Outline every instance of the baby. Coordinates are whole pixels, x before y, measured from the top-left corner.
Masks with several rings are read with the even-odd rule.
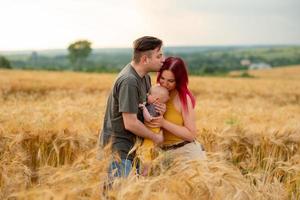
[[[155,117],[159,116],[160,115],[157,111],[156,113],[155,107],[153,103],[157,101],[161,103],[165,103],[168,101],[169,97],[169,93],[167,89],[159,85],[155,85],[150,88],[150,89],[146,105],[142,104],[140,104],[140,106],[143,110],[143,114],[144,118],[145,121],[149,122]],[[154,144],[152,140],[148,139],[144,139],[144,140],[141,146],[137,149],[137,154],[142,164],[142,175],[148,175],[151,164],[151,159],[152,161],[155,157],[154,152]],[[159,127],[147,127],[150,129],[154,132],[158,134],[162,134]]]

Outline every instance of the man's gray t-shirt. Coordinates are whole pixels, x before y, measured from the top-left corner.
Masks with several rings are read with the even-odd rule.
[[[136,138],[136,135],[125,129],[122,114],[123,112],[130,113],[136,113],[139,120],[143,123],[143,115],[141,109],[138,107],[140,103],[146,102],[146,95],[149,90],[151,86],[150,76],[146,75],[142,78],[139,76],[131,64],[127,64],[122,70],[119,74],[115,82],[112,90],[109,96],[107,103],[106,111],[104,119],[103,128],[100,134],[100,145],[103,146],[107,145],[111,140],[112,144],[112,150],[119,153],[121,159],[128,159],[132,160],[134,156],[133,154],[128,155],[128,153],[133,146]]]

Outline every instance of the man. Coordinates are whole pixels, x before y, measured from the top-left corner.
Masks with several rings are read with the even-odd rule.
[[[135,142],[136,136],[151,139],[155,144],[159,144],[163,142],[163,138],[162,134],[155,134],[143,125],[143,116],[142,111],[139,107],[139,104],[146,102],[146,96],[148,91],[151,86],[150,76],[147,74],[150,72],[159,71],[164,61],[164,58],[162,52],[162,41],[157,38],[149,36],[144,36],[134,41],[133,46],[133,57],[131,63],[130,63],[124,67],[117,77],[110,95],[107,102],[107,106],[102,130],[100,136],[100,145],[103,147],[111,142],[112,147],[112,151],[120,156],[121,161],[114,157],[109,167],[109,176],[125,177],[128,176],[132,166],[133,154],[128,154]],[[163,112],[165,111],[165,106],[157,102],[156,104],[158,111]]]

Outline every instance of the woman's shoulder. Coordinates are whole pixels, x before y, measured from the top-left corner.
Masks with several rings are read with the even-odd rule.
[[[173,96],[172,102],[176,110],[181,113],[182,107],[180,99],[178,92],[175,94],[174,93],[174,98]]]

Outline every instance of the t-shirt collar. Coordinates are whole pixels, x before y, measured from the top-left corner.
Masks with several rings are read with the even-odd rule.
[[[134,74],[134,75],[142,80],[144,77],[140,77],[139,75],[134,68],[131,63],[129,63],[131,71],[132,70]]]

